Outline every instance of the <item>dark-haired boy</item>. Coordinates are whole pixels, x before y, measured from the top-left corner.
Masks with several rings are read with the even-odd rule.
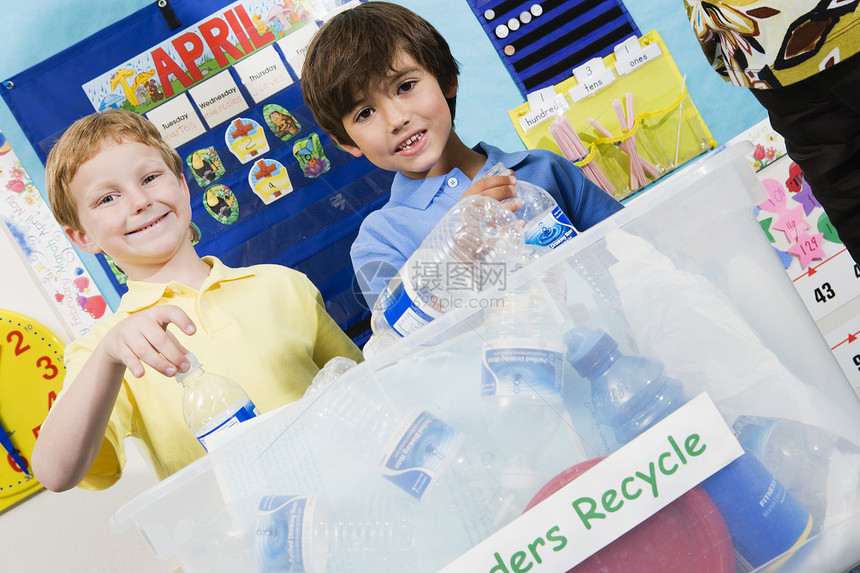
[[[514,176],[481,177],[488,169],[500,161],[518,177],[548,190],[577,229],[584,230],[622,208],[620,204],[584,176],[580,169],[562,157],[542,149],[507,154],[483,142],[471,148],[460,140],[453,128],[459,69],[444,38],[424,19],[400,5],[373,0],[336,15],[319,30],[308,47],[302,75],[303,94],[319,125],[353,156],[365,156],[377,167],[396,172],[388,204],[367,216],[351,249],[352,262],[360,282],[365,276],[359,271],[364,265],[386,263],[398,270],[452,205],[466,195],[481,194],[501,201],[516,196]],[[385,279],[376,273],[368,284],[360,284],[370,307],[385,286]],[[507,202],[512,211],[521,207],[520,199]]]

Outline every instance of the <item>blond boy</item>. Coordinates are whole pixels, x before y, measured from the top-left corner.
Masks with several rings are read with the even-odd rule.
[[[191,206],[180,158],[148,120],[130,111],[110,110],[82,118],[66,130],[49,155],[46,171],[48,194],[55,217],[75,245],[87,253],[105,253],[129,276],[128,289],[115,314],[99,322],[90,332],[66,347],[67,374],[64,388],[41,429],[32,460],[35,475],[46,488],[59,492],[76,486],[103,490],[120,478],[125,461],[124,438],[135,437],[141,442],[160,480],[206,453],[184,424],[181,403],[181,387],[172,377],[190,367],[185,357],[190,350],[206,368],[238,381],[262,413],[300,398],[316,373],[330,358],[341,355],[360,360],[360,352],[326,313],[320,294],[303,274],[275,264],[230,269],[214,257],[199,258],[190,239]]]

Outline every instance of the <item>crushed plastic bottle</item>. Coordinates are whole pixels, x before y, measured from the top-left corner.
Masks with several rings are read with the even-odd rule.
[[[436,563],[438,549],[458,548],[463,552],[494,532],[492,517],[497,480],[491,471],[491,459],[469,435],[451,426],[426,410],[414,409],[404,414],[397,413],[384,397],[375,397],[362,382],[354,380],[348,384],[336,384],[338,371],[350,365],[343,359],[320,371],[308,391],[315,400],[311,411],[318,422],[311,424],[311,431],[368,460],[381,479],[379,489],[392,496],[394,491],[415,504],[414,518],[424,530],[437,532],[419,550],[422,563]]]
[[[523,202],[522,207],[514,212],[515,217],[524,222],[524,238],[526,243],[551,248],[555,248],[579,233],[548,191],[527,181],[517,180],[516,187],[518,196]],[[484,177],[508,174],[513,173],[500,162],[487,171]]]
[[[480,291],[493,285],[507,273],[506,263],[517,255],[523,244],[521,225],[510,211],[499,202],[478,194],[461,199],[443,218],[408,259],[397,275],[392,278],[374,305],[371,321],[374,340],[367,345],[365,352],[377,353],[399,339],[417,330],[452,309],[461,308]]]

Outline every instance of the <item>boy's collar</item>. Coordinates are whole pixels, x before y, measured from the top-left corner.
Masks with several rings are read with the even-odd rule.
[[[129,291],[122,296],[117,312],[135,312],[154,305],[161,299],[164,294],[170,291],[177,293],[195,291],[184,284],[174,281],[166,284],[129,280],[127,284]],[[204,292],[214,285],[219,283],[252,276],[256,273],[249,267],[232,268],[225,265],[217,258],[213,256],[206,256],[201,259],[211,267],[210,274],[198,292]]]
[[[477,176],[483,176],[484,173],[497,163],[501,162],[508,169],[514,170],[528,158],[530,152],[526,150],[510,153],[506,153],[496,147],[480,141],[473,149],[487,156],[488,158],[484,166]]]
[[[447,184],[447,180],[453,176],[468,181],[468,179],[459,169],[455,168],[447,174],[440,176],[417,180],[410,179],[401,173],[396,174],[392,185],[391,196],[391,201],[422,210],[428,207],[441,188]],[[528,151],[505,153],[495,147],[484,142],[480,142],[472,149],[487,156],[487,160],[477,175],[479,179],[489,168],[501,161],[506,168],[513,170],[521,164],[528,156]],[[467,187],[460,191],[465,192]]]

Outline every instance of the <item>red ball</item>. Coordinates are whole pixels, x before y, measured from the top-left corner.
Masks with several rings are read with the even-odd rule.
[[[735,570],[734,550],[728,530],[720,513],[704,490],[697,486],[692,489],[628,532],[568,571],[568,573],[627,573],[631,572],[690,573],[722,573]],[[543,486],[526,507],[525,512],[570,482],[604,458],[594,458],[566,469]]]

